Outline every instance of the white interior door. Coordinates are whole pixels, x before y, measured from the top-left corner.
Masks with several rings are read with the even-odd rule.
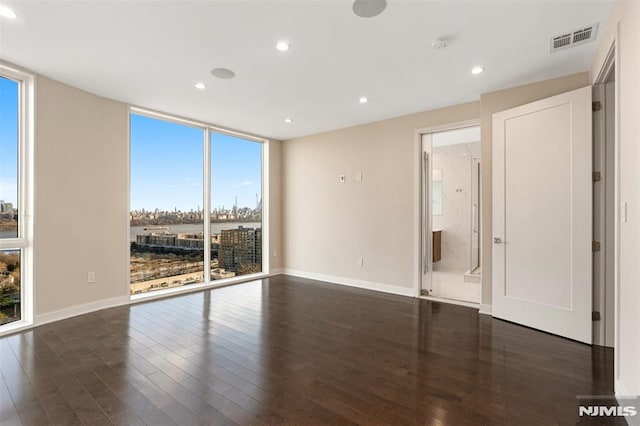
[[[493,119],[493,272],[492,311],[494,316],[587,343],[592,341],[592,169],[592,130],[591,87],[587,87],[494,114]]]

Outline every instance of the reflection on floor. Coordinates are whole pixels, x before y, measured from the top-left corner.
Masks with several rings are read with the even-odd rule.
[[[481,303],[481,283],[465,282],[464,277],[465,271],[457,271],[453,272],[445,271],[433,271],[432,278],[432,286],[433,292],[429,295],[433,296],[475,303]]]
[[[0,426],[97,425],[305,425],[514,425],[518,426],[604,424],[598,420],[579,416],[577,395],[612,395],[614,386],[613,349],[583,344],[479,314],[476,309],[280,275],[266,279],[103,310],[47,324],[0,338]],[[616,404],[615,395],[609,400],[589,401],[589,405]],[[612,417],[606,425],[626,425],[625,419]]]

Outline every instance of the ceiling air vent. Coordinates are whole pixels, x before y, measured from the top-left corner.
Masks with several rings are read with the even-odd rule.
[[[598,26],[599,25],[596,24],[586,27],[567,33],[552,37],[550,40],[550,51],[554,52],[579,45],[590,41],[595,40],[597,32]]]
[[[552,38],[552,51],[554,50],[561,49],[561,48],[569,46],[572,42],[572,34],[566,34]]]

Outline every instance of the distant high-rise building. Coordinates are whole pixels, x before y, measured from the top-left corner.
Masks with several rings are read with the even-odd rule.
[[[237,229],[221,230],[219,255],[218,259],[220,267],[228,271],[239,273],[243,273],[260,272],[262,267],[262,232],[261,228],[246,228],[240,225]]]
[[[9,216],[14,214],[14,208],[12,203],[8,202],[5,203],[4,200],[0,200],[0,213],[4,213],[3,217],[5,216]]]

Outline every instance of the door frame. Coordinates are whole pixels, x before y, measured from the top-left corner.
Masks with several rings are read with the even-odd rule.
[[[601,103],[602,109],[594,114],[594,138],[593,142],[594,162],[593,170],[601,173],[601,181],[594,183],[594,197],[593,201],[594,219],[593,228],[594,232],[593,239],[601,243],[601,248],[598,252],[594,252],[593,267],[593,291],[594,299],[593,310],[600,313],[600,320],[593,322],[593,345],[613,347],[614,343],[615,275],[616,269],[615,254],[618,237],[616,230],[616,208],[617,178],[615,129],[615,92],[612,100],[607,87],[614,75],[612,71],[605,76],[605,83],[593,83],[593,101]],[[614,79],[614,93],[617,84]]]
[[[613,321],[614,347],[614,391],[617,395],[622,392],[619,380],[620,374],[619,370],[620,366],[619,351],[620,343],[619,332],[620,316],[619,311],[620,289],[620,223],[621,219],[620,198],[620,82],[620,59],[619,55],[620,25],[619,22],[615,28],[609,49],[597,73],[593,78],[592,85],[606,84],[612,74],[615,80],[614,101],[614,168],[613,172],[614,182],[614,204],[613,208],[614,226],[613,247],[614,281],[613,285],[614,297],[613,317],[609,316]],[[607,316],[605,311],[605,321]]]
[[[422,273],[423,268],[422,253],[422,236],[424,231],[422,221],[422,135],[460,129],[468,127],[480,126],[480,118],[472,119],[425,127],[414,130],[414,233],[414,250],[413,261],[414,265],[413,290],[415,297],[421,297]],[[482,243],[480,249],[480,264],[482,264]]]

